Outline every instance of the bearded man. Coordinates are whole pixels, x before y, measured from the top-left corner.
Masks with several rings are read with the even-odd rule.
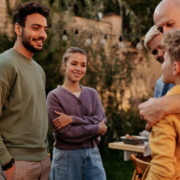
[[[48,119],[46,103],[45,86],[45,74],[42,68],[32,59],[35,52],[40,52],[47,37],[47,20],[50,14],[50,9],[38,2],[27,2],[29,3],[20,4],[15,8],[13,17],[14,29],[16,40],[13,48],[6,51],[0,55],[0,166],[1,164],[0,173],[0,179],[13,180],[31,180],[33,179],[38,180],[40,179],[47,180],[50,172],[50,159],[47,150],[47,143]]]

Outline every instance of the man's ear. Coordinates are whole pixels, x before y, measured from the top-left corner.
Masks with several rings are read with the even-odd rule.
[[[180,63],[178,62],[174,62],[173,65],[173,75],[178,75],[180,72]]]
[[[17,23],[14,25],[15,34],[16,32],[17,36],[21,36],[22,34],[22,26]]]

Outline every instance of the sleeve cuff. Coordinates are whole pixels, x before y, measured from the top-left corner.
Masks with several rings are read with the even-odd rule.
[[[82,124],[78,122],[78,118],[75,116],[71,116],[72,118],[73,124],[77,125],[81,125]]]
[[[12,159],[12,157],[8,152],[7,150],[1,154],[0,155],[0,164],[3,165]]]
[[[96,135],[99,136],[99,127],[100,126],[96,125]]]

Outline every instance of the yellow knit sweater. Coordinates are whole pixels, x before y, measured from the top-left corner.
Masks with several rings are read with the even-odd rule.
[[[150,138],[150,146],[152,153],[151,153],[153,160],[152,158],[151,164],[146,180],[180,180],[180,114],[173,114],[171,115],[165,116],[163,119],[158,122],[153,126]],[[180,85],[174,87],[165,95],[168,96],[180,94]]]

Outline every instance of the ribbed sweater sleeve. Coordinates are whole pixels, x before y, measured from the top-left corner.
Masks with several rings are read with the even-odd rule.
[[[1,116],[2,118],[2,110],[8,95],[11,87],[14,81],[14,71],[12,63],[9,62],[9,59],[1,55],[0,68],[0,121],[2,121]],[[7,150],[7,149],[4,143],[2,135],[2,133],[0,130],[0,163],[3,164],[7,163],[12,157]]]
[[[0,164],[4,164],[8,162],[12,157],[7,150],[7,149],[4,144],[1,132],[0,133]],[[4,105],[7,94],[7,88],[0,80],[0,119],[2,115],[2,109]]]
[[[72,115],[71,116],[73,120],[73,124],[78,125],[87,125],[96,124],[96,125],[100,123],[105,117],[106,119],[105,113],[104,113],[102,105],[98,94],[97,91],[93,90],[95,91],[95,98],[96,96],[95,100],[94,105],[95,103],[95,112],[93,116],[82,116],[80,117]],[[107,120],[104,122],[107,123]]]
[[[56,136],[64,141],[71,143],[83,143],[87,141],[92,138],[99,136],[98,127],[99,126],[94,124],[90,125],[75,125],[71,124],[65,127],[64,127],[57,131],[55,131]],[[53,120],[59,116],[54,113],[55,110],[60,112],[65,113],[58,99],[54,93],[50,92],[48,95],[47,100],[47,105],[49,118],[49,122],[53,130],[54,130],[52,123]]]

